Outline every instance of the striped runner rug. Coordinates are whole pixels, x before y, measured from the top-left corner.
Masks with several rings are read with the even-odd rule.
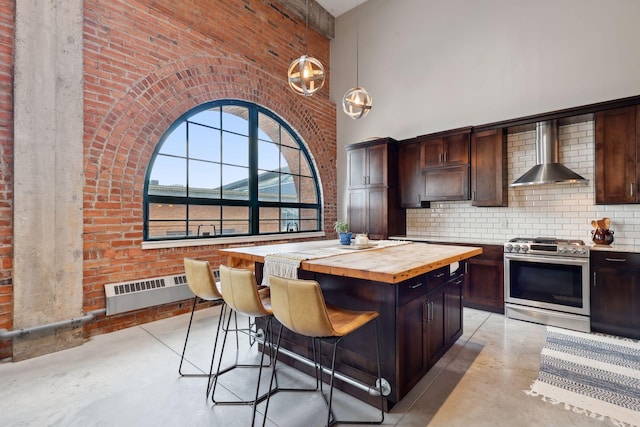
[[[540,396],[544,400],[556,405],[560,404],[569,410],[602,420],[608,417],[615,426],[640,426],[640,342],[616,337],[590,334],[556,328],[548,326],[546,343],[541,353],[540,371],[538,377],[526,393],[532,396]]]

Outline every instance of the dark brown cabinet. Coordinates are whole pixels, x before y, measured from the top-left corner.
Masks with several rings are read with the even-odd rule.
[[[404,234],[406,230],[405,212],[400,208],[398,182],[398,162],[396,141],[390,138],[384,138],[376,140],[347,146],[347,166],[348,198],[347,205],[349,225],[349,231],[356,233],[367,233],[371,239],[385,239],[392,235]]]
[[[442,353],[445,346],[445,322],[444,289],[440,288],[429,293],[424,304],[423,311],[423,321],[425,321],[427,338],[426,341],[427,347],[425,353],[425,364],[427,368],[431,367]]]
[[[417,382],[453,344],[462,335],[462,285],[464,281],[463,268],[453,277],[449,277],[449,266],[427,273],[429,274],[410,282],[403,285],[412,293],[399,296],[398,319],[398,341],[400,352],[405,354],[404,361],[399,371],[400,383],[407,387],[407,391],[414,386]]]
[[[420,298],[416,298],[398,308],[398,316],[399,338],[398,342],[399,348],[399,353],[404,355],[403,363],[399,367],[399,383],[403,384],[403,390],[398,391],[400,395],[404,395],[412,388],[428,369],[427,364],[427,350],[428,328],[424,318],[426,312],[425,307],[426,302],[424,297]]]
[[[430,207],[430,205],[425,199],[425,177],[421,169],[421,143],[415,139],[398,145],[399,174],[400,202],[401,208],[419,208]]]
[[[463,333],[463,313],[462,309],[463,293],[463,288],[466,275],[460,275],[449,281],[449,282],[445,289],[444,296],[444,301],[445,323],[444,327],[445,335],[445,342],[451,342],[456,340]],[[462,270],[466,270],[465,263],[463,263]]]
[[[424,200],[429,201],[462,200],[468,200],[470,196],[469,187],[469,156],[471,128],[462,128],[446,132],[427,135],[416,138],[421,143],[420,165],[424,176],[425,186]]]
[[[423,172],[425,179],[425,199],[428,201],[444,201],[469,200],[469,165],[465,166],[459,166],[428,169]]]
[[[590,293],[591,309],[591,331],[623,336],[640,340],[640,254],[603,251],[591,251],[591,269],[592,273]]]
[[[595,114],[595,127],[596,163],[595,167],[596,191],[596,204],[639,203],[638,188],[640,170],[639,165],[638,149],[640,144],[640,107],[636,106],[600,111]]]
[[[347,147],[348,168],[348,184],[350,189],[354,188],[383,187],[388,185],[388,159],[389,151],[386,145],[394,141],[390,139],[384,139],[375,144],[371,145],[365,143],[353,145]]]
[[[464,306],[477,309],[499,313],[504,313],[504,269],[503,246],[499,245],[484,245],[468,244],[471,246],[480,246],[483,250],[482,254],[472,258],[467,261],[467,269],[468,274],[465,275],[464,294]]]
[[[505,162],[506,158],[504,150],[506,143],[505,136],[502,129],[494,129],[477,132],[472,132],[471,137],[471,195],[472,205],[488,207],[493,206],[507,206],[504,174],[506,170]]]
[[[425,169],[429,168],[462,165],[467,165],[469,162],[469,138],[470,130],[466,128],[462,130],[451,131],[451,134],[440,136],[423,137],[421,148],[421,167]]]

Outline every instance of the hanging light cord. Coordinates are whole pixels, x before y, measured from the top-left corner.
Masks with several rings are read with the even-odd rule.
[[[356,21],[356,87],[359,87],[359,23],[358,14],[359,12],[357,10],[359,6],[359,1],[357,0],[356,3],[356,14],[357,12]]]
[[[308,28],[309,24],[308,23],[309,18],[308,16],[309,14],[308,13],[309,7],[308,9],[309,1],[310,0],[306,0],[306,4],[305,19],[306,25],[305,44],[305,55],[309,54],[308,53],[308,37],[309,39],[308,33],[309,35]]]

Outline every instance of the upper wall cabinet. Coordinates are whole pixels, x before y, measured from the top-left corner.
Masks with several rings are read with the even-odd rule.
[[[349,189],[376,187],[383,187],[388,185],[388,160],[387,139],[382,139],[379,144],[369,145],[362,144],[362,146],[357,145],[351,146],[347,149],[348,185]]]
[[[425,198],[425,177],[422,172],[421,167],[421,142],[414,140],[410,140],[410,142],[404,142],[400,144],[398,148],[399,170],[400,206],[403,208],[418,208],[431,207]]]
[[[418,137],[421,145],[420,163],[425,179],[425,193],[424,200],[429,201],[460,200],[469,200],[469,152],[471,128],[460,128],[452,131]]]
[[[640,145],[640,130],[638,126],[640,122],[640,106],[635,106],[602,111],[595,113],[595,123],[596,129],[595,140],[596,150],[595,154],[596,162],[595,174],[596,184],[596,204],[624,204],[639,203],[638,189],[639,161],[637,151]]]
[[[506,140],[505,135],[502,129],[494,129],[478,132],[473,132],[471,136],[471,195],[472,205],[477,206],[491,207],[496,206],[507,206],[505,183],[504,175],[506,170],[505,162],[506,158],[505,153]]]
[[[422,141],[421,148],[421,165],[422,169],[447,166],[466,165],[469,163],[469,136],[470,130],[466,129],[463,132],[445,136],[431,138],[427,137]]]
[[[400,207],[398,191],[398,169],[397,142],[389,137],[375,140],[346,146],[348,163],[347,180],[349,187],[347,197],[347,208],[350,231],[354,233],[367,233],[371,239],[385,239],[392,235],[398,235],[405,234],[406,230],[405,212]]]

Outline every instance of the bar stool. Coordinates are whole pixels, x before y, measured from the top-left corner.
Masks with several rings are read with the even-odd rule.
[[[319,283],[313,280],[306,280],[288,279],[270,275],[271,303],[274,316],[281,324],[275,346],[274,363],[272,377],[275,370],[283,326],[296,333],[312,338],[313,342],[317,340],[333,341],[329,398],[328,402],[322,389],[322,381],[320,387],[324,400],[328,407],[327,427],[336,423],[351,424],[380,424],[384,421],[383,400],[383,394],[380,392],[380,402],[381,416],[379,420],[365,421],[358,420],[350,421],[336,420],[332,412],[332,401],[334,385],[336,353],[339,345],[343,338],[352,333],[371,321],[374,321],[376,338],[377,378],[381,378],[377,318],[379,314],[374,311],[353,311],[339,308],[326,304]],[[263,424],[265,426],[271,394],[267,398]],[[317,367],[321,362],[321,353],[320,358],[315,361]],[[316,370],[322,372],[321,364]]]
[[[260,364],[238,364],[238,351],[236,355],[235,364],[222,371],[221,366],[232,314],[236,312],[248,316],[257,318],[264,317],[266,321],[265,341],[270,337],[272,314],[269,288],[259,289],[253,271],[234,268],[221,265],[219,269],[222,295],[229,310],[227,315],[226,326],[217,371],[213,377],[212,394],[212,401],[217,404],[251,404],[253,408],[253,419],[255,419],[256,405],[267,397],[269,392],[260,396],[259,391],[262,372],[262,368],[272,364],[264,365],[264,358],[266,349],[269,345],[264,344],[261,354]],[[259,367],[258,377],[255,396],[254,400],[221,401],[215,399],[215,392],[219,376],[228,370],[239,367]]]
[[[225,310],[224,300],[211,268],[209,262],[188,258],[184,259],[185,272],[187,283],[190,289],[195,295],[192,309],[179,366],[179,374],[183,377],[209,377],[206,393],[206,397],[209,394],[211,381],[211,367],[209,374],[182,373],[182,367],[194,314],[198,299],[217,302],[222,302],[222,307],[217,327],[212,356],[212,366],[217,345],[221,323]]]

